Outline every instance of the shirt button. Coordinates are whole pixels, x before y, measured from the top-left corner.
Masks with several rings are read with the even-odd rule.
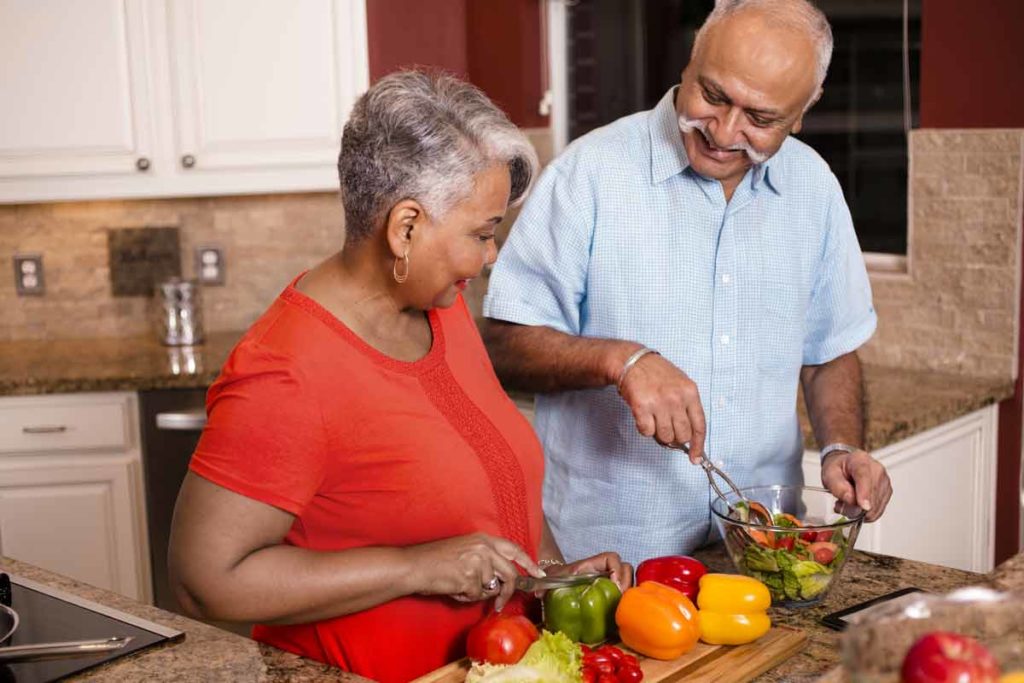
[[[730,343],[730,339],[729,335],[725,334],[721,336],[720,340],[723,345],[727,345]]]
[[[730,274],[726,273],[721,276],[721,280],[724,284],[728,284],[730,283],[732,278]]]
[[[727,400],[724,398],[719,398],[717,401],[717,405],[719,408],[723,408],[727,405]]]

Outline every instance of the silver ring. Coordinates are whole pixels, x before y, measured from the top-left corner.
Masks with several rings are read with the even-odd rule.
[[[501,582],[499,578],[496,574],[491,580],[483,584],[482,588],[486,591],[493,591],[498,589]]]

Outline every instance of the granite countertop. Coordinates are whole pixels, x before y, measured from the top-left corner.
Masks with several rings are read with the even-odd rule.
[[[154,680],[201,681],[305,682],[310,681],[365,682],[364,678],[343,672],[199,622],[12,560],[0,557],[0,569],[51,586],[114,608],[186,632],[184,641],[151,648],[117,660],[76,677],[71,680],[117,680],[123,683]],[[902,587],[913,586],[931,592],[943,593],[967,585],[985,583],[1006,589],[1024,587],[1024,555],[1017,555],[988,576],[918,562],[854,551],[849,559],[840,582],[821,605],[800,610],[772,609],[772,622],[801,629],[809,634],[809,642],[799,653],[756,680],[765,682],[810,683],[833,670],[839,663],[839,634],[820,625],[818,620],[826,614]],[[718,545],[694,553],[714,571],[732,571],[723,546]]]
[[[242,336],[243,332],[220,332],[209,334],[203,344],[190,347],[170,347],[160,344],[154,336],[144,336],[66,340],[0,342],[0,396],[81,392],[120,391],[135,391],[166,388],[202,388],[212,383],[234,346]]]
[[[212,383],[242,332],[220,332],[209,335],[205,343],[192,347],[166,347],[151,336],[97,339],[0,342],[0,396],[95,391],[134,391],[167,388],[202,388]],[[1012,396],[1014,382],[1009,379],[989,379],[866,365],[864,369],[867,425],[866,446],[873,450],[908,437]],[[800,401],[806,446],[816,447]],[[529,403],[530,395],[513,393],[518,403]]]

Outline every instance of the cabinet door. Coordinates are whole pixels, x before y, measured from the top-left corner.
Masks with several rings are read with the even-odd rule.
[[[991,406],[876,451],[874,455],[888,470],[895,492],[884,515],[878,522],[864,525],[857,543],[857,549],[983,573],[992,569],[993,556],[997,406]],[[806,452],[804,462],[804,477],[809,484],[821,486],[816,452]]]
[[[306,179],[307,186],[333,190],[337,185],[335,166],[341,130],[356,95],[367,87],[364,3],[360,0],[305,0],[300,3],[271,0],[169,0],[169,50],[175,102],[177,160],[180,174],[202,178],[206,171],[228,169],[237,171],[278,169],[278,185],[289,183],[285,169],[308,169],[318,174]]]
[[[131,178],[133,182],[145,182],[147,174],[138,170],[137,166],[146,166],[152,150],[150,65],[145,47],[146,15],[143,0],[92,0],[88,3],[53,0],[4,0],[0,5],[0,127],[0,199],[21,200],[64,198],[84,177]],[[32,178],[49,177],[48,184],[31,183]]]
[[[137,511],[141,503],[137,494],[140,481],[139,473],[130,456],[84,456],[45,456],[0,462],[0,554],[32,564],[143,601],[148,597],[142,563]]]

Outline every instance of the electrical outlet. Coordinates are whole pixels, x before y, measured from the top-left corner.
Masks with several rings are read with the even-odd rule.
[[[14,265],[16,293],[20,296],[42,296],[45,292],[43,264],[43,258],[41,254],[22,254],[14,256],[13,261]]]
[[[222,247],[216,246],[201,246],[196,248],[196,276],[199,282],[204,285],[223,285],[225,281],[225,261]]]

